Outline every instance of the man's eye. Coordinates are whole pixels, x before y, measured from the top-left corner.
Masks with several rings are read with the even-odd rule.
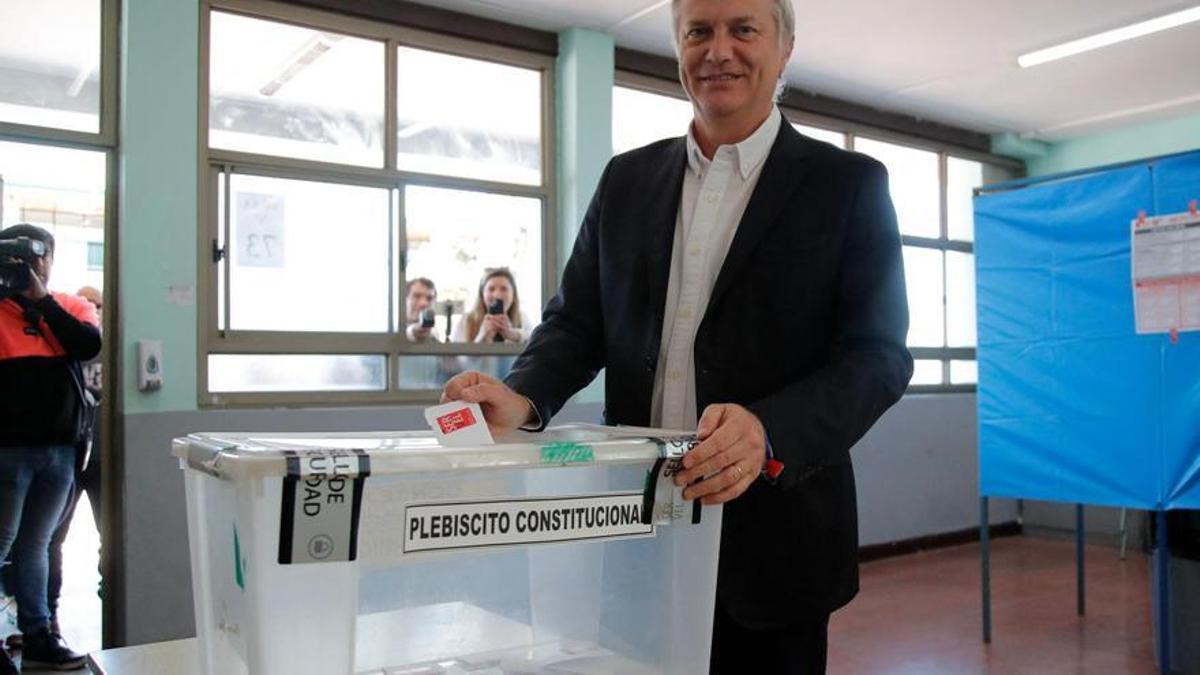
[[[733,30],[734,33],[739,36],[749,36],[754,34],[758,32],[754,27],[746,25],[747,26],[736,26]]]
[[[699,38],[703,36],[707,33],[706,29],[700,28],[693,28],[688,30],[685,34],[685,39],[695,39]]]

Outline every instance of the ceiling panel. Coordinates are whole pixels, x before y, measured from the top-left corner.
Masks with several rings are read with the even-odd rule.
[[[1197,0],[1010,0],[1004,3],[987,0],[796,0],[797,24],[796,45],[785,76],[792,87],[989,133],[1008,131],[1056,139],[1159,117],[1200,112],[1200,69],[1190,65],[1200,63],[1200,23],[1031,69],[1018,68],[1015,57],[1023,53],[1193,6]],[[617,45],[666,56],[673,55],[668,6],[664,5],[613,30]],[[608,0],[512,0],[512,4],[582,20],[595,15],[594,25],[612,21]],[[1087,124],[1061,125],[1104,116]],[[622,3],[626,12],[640,3]]]

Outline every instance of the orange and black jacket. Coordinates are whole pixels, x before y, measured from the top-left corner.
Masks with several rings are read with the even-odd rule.
[[[0,300],[0,447],[60,444],[77,442],[79,416],[82,406],[71,371],[72,362],[86,361],[100,353],[101,339],[95,308],[81,297],[52,292],[38,302],[31,302],[22,297]]]

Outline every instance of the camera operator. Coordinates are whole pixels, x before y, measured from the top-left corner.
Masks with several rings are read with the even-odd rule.
[[[86,456],[94,404],[84,385],[80,364],[98,355],[102,344],[94,305],[81,298],[46,290],[53,264],[54,238],[44,229],[23,223],[0,231],[0,251],[10,251],[13,243],[39,242],[41,252],[5,258],[3,296],[0,300],[0,561],[12,554],[15,569],[12,591],[18,602],[18,627],[23,634],[23,662],[26,667],[61,669],[82,667],[85,657],[70,650],[51,622],[48,600],[48,547],[72,494],[77,466]],[[0,651],[0,666],[7,666],[8,656]]]
[[[409,341],[422,342],[430,340],[439,341],[433,330],[435,322],[435,312],[434,305],[436,301],[437,291],[433,281],[424,277],[419,277],[406,282],[406,333]]]

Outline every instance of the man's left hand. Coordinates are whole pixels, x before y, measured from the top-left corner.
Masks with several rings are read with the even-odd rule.
[[[765,431],[759,419],[744,407],[734,404],[712,404],[705,409],[698,425],[697,436],[701,442],[684,456],[682,461],[685,469],[675,476],[676,485],[682,486],[703,478],[683,492],[684,499],[698,499],[705,505],[724,503],[741,495],[758,477],[766,461]]]

